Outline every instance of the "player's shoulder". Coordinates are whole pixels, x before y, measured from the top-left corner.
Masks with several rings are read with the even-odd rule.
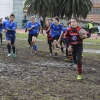
[[[53,21],[51,24],[51,25],[55,25]]]
[[[57,26],[63,27],[62,24],[60,24]]]
[[[16,24],[15,20],[13,23]]]
[[[40,23],[38,22],[33,23],[36,24],[40,25]]]
[[[83,29],[79,26],[77,26],[76,30],[78,30]]]
[[[50,27],[53,27],[55,25],[53,21],[50,25]]]
[[[3,23],[5,23],[9,22],[9,20],[4,20]]]
[[[27,24],[31,22],[29,21],[27,21]]]
[[[27,21],[27,25],[31,25],[32,24],[30,20],[28,23]]]
[[[62,27],[63,31],[65,28],[66,27]]]
[[[73,30],[72,29],[72,27],[70,27],[66,30],[69,31]]]

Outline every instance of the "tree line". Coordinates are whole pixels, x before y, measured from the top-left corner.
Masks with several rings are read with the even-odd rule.
[[[27,11],[28,16],[30,14],[38,14],[40,18],[41,17],[41,15],[44,20],[48,15],[48,17],[52,17],[57,16],[62,18],[64,17],[68,19],[72,18],[70,17],[75,17],[80,18],[80,17],[84,19],[86,19],[87,16],[91,10],[93,5],[91,1],[92,0],[25,0],[24,7],[24,9],[28,10]]]

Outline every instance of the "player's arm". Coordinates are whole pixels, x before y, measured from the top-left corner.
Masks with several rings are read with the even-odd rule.
[[[3,31],[6,33],[7,32],[5,24],[7,23],[4,21],[2,23],[3,27]]]
[[[60,36],[58,40],[58,42],[60,42],[64,34],[64,32],[62,31]]]
[[[50,32],[50,26],[46,31],[47,34],[51,33]]]
[[[40,27],[40,33],[42,33],[42,26],[40,24],[39,29]]]
[[[34,24],[31,28],[30,25],[30,23],[28,23],[27,26],[27,30],[29,31],[33,29],[34,28]]]

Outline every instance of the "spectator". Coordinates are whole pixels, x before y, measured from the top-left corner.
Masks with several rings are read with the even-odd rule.
[[[88,31],[89,29],[90,36],[91,38],[92,31],[94,26],[92,21],[88,23]]]

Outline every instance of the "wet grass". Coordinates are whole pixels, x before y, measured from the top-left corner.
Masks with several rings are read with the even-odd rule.
[[[77,73],[77,69],[72,68],[68,66],[68,62],[65,62],[62,54],[59,49],[60,57],[60,58],[56,60],[51,57],[53,56],[49,56],[49,52],[47,42],[45,41],[37,41],[39,52],[39,54],[35,55],[32,52],[32,50],[28,50],[27,46],[28,46],[27,40],[18,40],[16,41],[17,53],[17,59],[9,58],[7,58],[5,52],[0,52],[0,70],[1,68],[0,75],[0,100],[100,100],[100,74],[100,55],[93,53],[84,53],[83,56],[83,61],[84,65],[83,74],[84,79],[80,81],[76,81]],[[43,40],[46,39],[46,36],[40,35],[39,34],[39,39]],[[27,37],[26,35],[24,36],[19,34],[18,38]],[[50,65],[49,63],[56,63],[54,62],[58,63],[55,66]],[[91,68],[95,68],[97,70],[91,70]],[[47,62],[48,62],[47,65],[42,65]],[[90,46],[88,46],[88,49],[90,49]],[[59,63],[61,63],[61,65],[57,65]],[[64,62],[65,66],[62,66]],[[34,64],[37,63],[36,65]]]
[[[100,44],[85,44],[83,45],[84,49],[90,49],[94,50],[95,53],[95,50],[100,50]]]
[[[93,59],[98,60],[100,59],[100,54],[93,53],[89,53],[85,52],[84,54],[83,52],[83,57],[89,58],[95,60]]]
[[[98,44],[99,43],[100,45],[100,39],[95,39],[87,38],[89,39],[85,39],[84,42],[91,43],[97,43]]]
[[[26,38],[27,39],[28,38],[28,34],[24,34],[18,33],[16,35],[17,38]],[[46,35],[39,34],[38,37],[39,40],[46,40]]]

